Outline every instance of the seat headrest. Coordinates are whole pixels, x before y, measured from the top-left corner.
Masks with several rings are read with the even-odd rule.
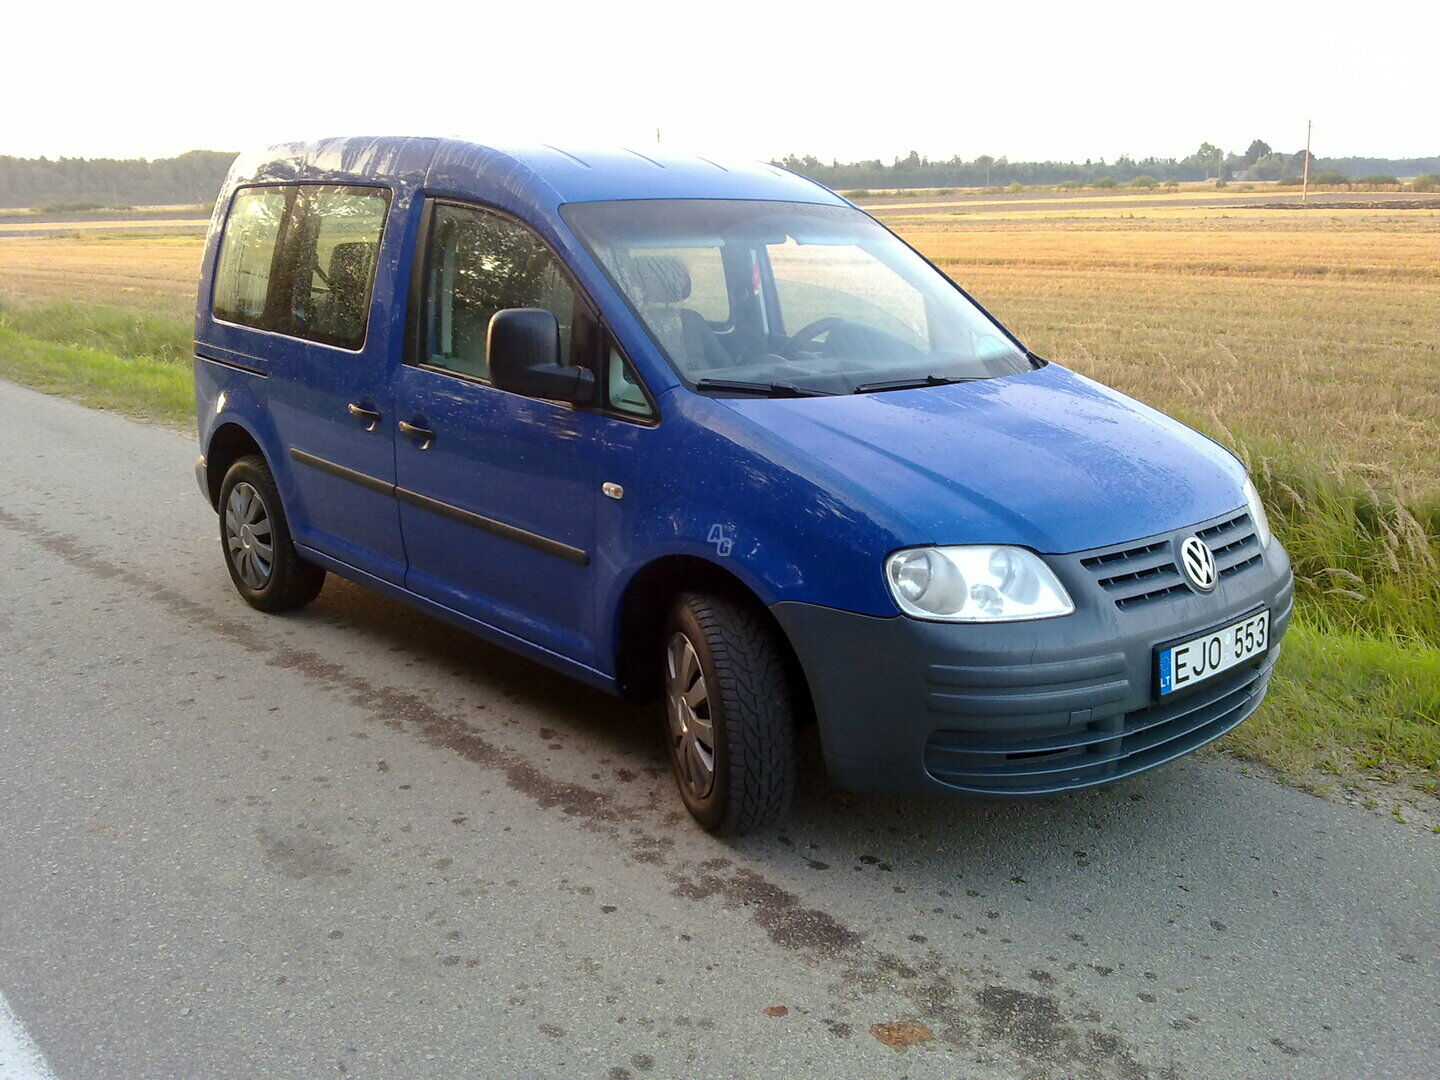
[[[370,244],[363,241],[337,243],[332,250],[329,268],[329,278],[332,288],[346,288],[353,289],[363,294],[368,284],[372,253]]]
[[[681,260],[673,256],[648,255],[632,257],[632,273],[642,299],[647,303],[660,304],[678,303],[688,298],[691,292],[691,279],[687,268]]]

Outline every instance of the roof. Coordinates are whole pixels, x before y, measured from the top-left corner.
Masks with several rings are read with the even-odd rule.
[[[239,157],[231,174],[231,185],[264,180],[365,181],[421,185],[429,191],[530,206],[549,211],[567,202],[626,199],[701,198],[759,199],[844,205],[842,198],[815,182],[768,163],[727,160],[680,152],[662,146],[586,148],[538,143],[496,146],[461,140],[409,137],[352,137],[282,145]]]

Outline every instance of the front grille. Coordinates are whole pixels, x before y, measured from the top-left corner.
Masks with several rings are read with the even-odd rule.
[[[1235,727],[1255,709],[1264,693],[1275,657],[1273,651],[1262,665],[1229,672],[1176,697],[1163,699],[1143,708],[1059,733],[1020,739],[997,740],[979,732],[936,731],[925,746],[925,768],[936,780],[964,791],[1017,795],[1049,793],[1086,787],[1129,776],[1188,753]]]
[[[1182,530],[1173,535],[1105,550],[1080,558],[1081,565],[1095,576],[1096,584],[1123,610],[1196,593],[1183,575],[1175,557],[1177,541],[1191,534],[1189,530]],[[1261,558],[1259,542],[1248,512],[1243,512],[1193,532],[1211,548],[1220,578],[1230,577],[1258,564]]]

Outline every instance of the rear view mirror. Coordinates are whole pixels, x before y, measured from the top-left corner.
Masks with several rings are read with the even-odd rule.
[[[582,404],[589,404],[594,398],[594,375],[588,368],[561,364],[559,324],[553,312],[535,308],[514,308],[498,311],[489,322],[487,341],[487,357],[491,382],[499,389],[526,396]]]

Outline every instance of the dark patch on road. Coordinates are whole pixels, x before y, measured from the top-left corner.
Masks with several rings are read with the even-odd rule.
[[[266,865],[284,876],[299,880],[311,878],[345,876],[351,874],[351,868],[336,856],[336,846],[304,831],[297,831],[288,835],[280,835],[263,829],[257,831],[257,838],[261,844]],[[340,932],[332,932],[332,938]]]
[[[450,751],[474,763],[502,770],[510,788],[531,798],[542,809],[560,808],[564,814],[605,822],[619,822],[634,819],[635,811],[617,804],[610,793],[550,777],[532,763],[486,739],[463,719],[438,707],[420,695],[379,684],[313,652],[305,650],[277,649],[269,662],[274,666],[295,670],[317,681],[351,691],[353,703],[393,724],[407,724],[431,744]]]
[[[727,907],[747,910],[754,921],[764,928],[774,942],[787,949],[804,951],[830,958],[858,945],[862,937],[825,911],[805,906],[797,895],[767,880],[751,869],[743,868],[726,874],[706,873],[688,874],[680,869],[669,875],[674,886],[673,895],[696,901],[719,897]]]
[[[1174,1077],[1173,1068],[1154,1073],[1133,1058],[1117,1036],[1094,1030],[1084,1037],[1067,1022],[1053,997],[995,985],[987,985],[974,994],[983,1016],[985,1033],[993,1038],[1002,1038],[1018,1048],[1026,1059],[1028,1075],[1039,1077],[1052,1075],[1049,1071],[1039,1071],[1042,1065],[1059,1066],[1058,1075],[1081,1077],[1113,1077],[1119,1080],[1145,1080],[1152,1077]]]

